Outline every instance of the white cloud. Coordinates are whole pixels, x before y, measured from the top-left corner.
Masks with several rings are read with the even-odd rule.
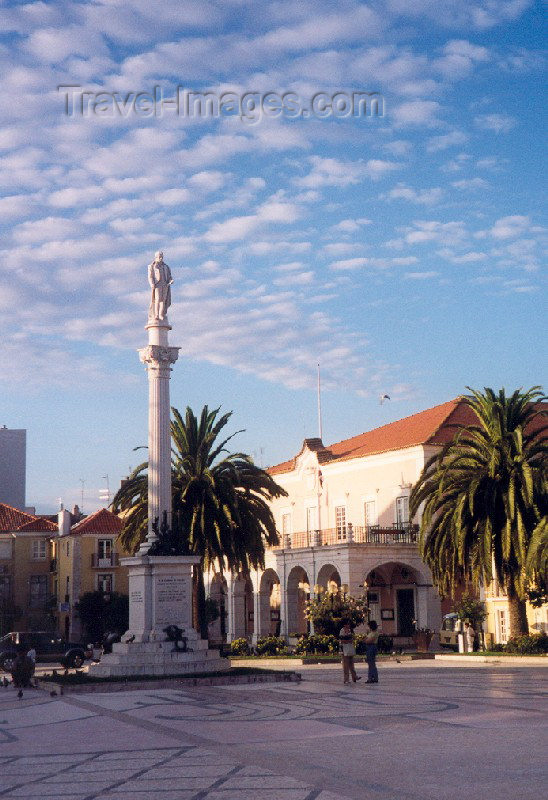
[[[26,216],[32,211],[36,201],[34,195],[20,194],[18,195],[7,195],[0,198],[0,217],[4,220]]]
[[[463,191],[467,191],[479,189],[486,189],[489,185],[487,181],[479,177],[469,179],[464,179],[457,181],[451,182],[453,187]]]
[[[270,48],[278,52],[283,51],[306,50],[311,48],[318,49],[330,44],[336,44],[342,40],[348,43],[370,37],[371,33],[380,31],[383,27],[380,19],[374,11],[366,6],[354,6],[345,13],[342,9],[335,14],[317,16],[292,27],[281,27],[255,40],[255,46]]]
[[[468,236],[464,223],[460,221],[441,222],[436,220],[420,220],[413,222],[413,227],[409,227],[404,230],[404,241],[410,244],[422,244],[430,242],[436,242],[440,244],[450,246],[465,241]]]
[[[342,233],[353,233],[359,231],[363,225],[370,225],[374,222],[368,218],[351,218],[349,219],[345,219],[332,226],[331,230]]]
[[[79,229],[77,223],[73,220],[62,217],[47,217],[41,219],[25,222],[15,227],[12,234],[14,241],[24,244],[32,244],[54,240],[60,237],[68,237],[77,233]]]
[[[519,236],[524,232],[530,229],[531,225],[531,221],[528,216],[520,215],[512,215],[497,219],[492,228],[486,231],[480,233],[480,238],[483,234],[487,234],[496,239],[506,239]]]
[[[471,251],[458,255],[454,253],[454,251],[449,248],[443,248],[438,251],[438,254],[452,263],[457,264],[461,264],[474,263],[485,260],[487,257],[486,253],[475,251]]]
[[[303,286],[312,284],[315,277],[314,271],[304,271],[300,272],[296,271],[291,271],[278,278],[273,280],[274,285],[285,286]]]
[[[303,262],[299,261],[290,262],[275,266],[273,269],[278,272],[292,272],[302,270]]]
[[[371,159],[367,161],[344,161],[339,159],[316,156],[312,156],[309,160],[312,165],[312,170],[308,175],[295,179],[295,183],[300,186],[314,188],[326,186],[335,186],[344,187],[356,184],[362,181],[367,177],[374,179],[399,168],[399,164],[393,162],[377,159]]]
[[[186,188],[172,188],[170,189],[165,189],[157,193],[156,200],[160,206],[175,206],[184,203],[189,203],[193,198],[193,194]]]
[[[430,205],[438,203],[441,199],[444,193],[442,187],[435,187],[428,189],[416,190],[403,183],[398,183],[394,188],[385,194],[381,195],[381,199],[400,199],[407,200],[413,203],[425,205]]]
[[[407,256],[403,257],[384,258],[374,257],[368,257],[349,259],[336,261],[330,264],[331,269],[337,271],[356,270],[364,267],[368,267],[384,269],[396,266],[408,266],[417,262],[419,260],[414,256]]]
[[[192,188],[204,192],[214,192],[219,190],[225,183],[227,176],[223,173],[219,171],[203,171],[193,174],[188,180],[188,185]]]
[[[62,61],[68,56],[80,56],[84,57],[107,52],[107,48],[101,36],[90,30],[77,25],[71,25],[66,27],[56,28],[44,28],[34,31],[25,42],[24,47],[29,53],[44,63],[56,64]]]
[[[330,257],[334,257],[348,254],[356,251],[362,249],[362,244],[354,242],[333,242],[325,245],[323,248],[324,252]]]
[[[490,61],[490,56],[489,51],[484,47],[474,45],[466,40],[451,40],[443,48],[443,56],[434,62],[434,68],[442,73],[444,77],[453,79],[468,76],[472,71],[476,63]]]
[[[48,204],[56,208],[69,208],[89,204],[101,199],[105,196],[106,193],[104,188],[94,185],[88,185],[77,187],[70,186],[51,192],[48,197]]]
[[[358,269],[365,266],[369,263],[369,259],[364,257],[356,257],[358,258],[347,259],[335,261],[330,264],[330,268],[334,270],[353,270]]]
[[[429,127],[439,125],[438,114],[441,108],[439,103],[435,101],[423,100],[416,100],[403,103],[396,107],[388,116],[394,120],[394,124],[398,127],[411,126],[424,126]]]
[[[439,272],[435,271],[426,271],[422,272],[409,272],[404,274],[404,279],[415,280],[429,280],[435,277],[439,276]]]
[[[496,134],[503,133],[507,133],[515,127],[517,123],[517,120],[509,115],[501,113],[494,113],[492,114],[485,114],[476,116],[474,119],[475,124],[481,129],[495,132]]]
[[[215,244],[223,244],[243,239],[258,228],[266,226],[271,223],[276,224],[284,224],[291,223],[299,218],[302,214],[300,207],[293,203],[281,200],[273,197],[258,207],[256,213],[232,218],[213,224],[204,235],[204,241]]]
[[[455,130],[448,133],[433,137],[431,137],[427,140],[426,147],[427,152],[432,153],[438,152],[446,149],[452,146],[456,146],[461,145],[468,141],[468,135],[461,131]]]

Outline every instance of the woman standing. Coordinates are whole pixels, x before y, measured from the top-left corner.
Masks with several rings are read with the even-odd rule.
[[[367,683],[378,683],[378,673],[376,665],[377,644],[379,636],[378,626],[376,620],[369,620],[368,625],[369,631],[366,635],[365,644],[366,642],[366,658],[368,666],[368,676]]]
[[[355,649],[353,641],[353,633],[349,622],[345,621],[339,635],[339,639],[342,652],[342,660],[344,684],[350,684],[349,677],[352,674],[352,682],[362,679],[356,675],[354,664]]]

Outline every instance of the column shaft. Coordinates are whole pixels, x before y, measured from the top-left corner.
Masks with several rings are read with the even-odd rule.
[[[169,390],[170,368],[153,363],[148,366],[149,390],[149,439],[148,443],[149,463],[148,497],[149,519],[149,534],[155,519],[161,524],[163,513],[167,512],[168,524],[171,524],[172,499],[171,494],[171,447],[170,424],[170,394]]]

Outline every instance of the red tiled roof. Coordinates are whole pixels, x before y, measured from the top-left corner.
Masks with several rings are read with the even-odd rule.
[[[37,517],[37,518],[30,521],[23,525],[18,528],[19,531],[23,531],[56,532],[58,529],[58,525],[44,518]]]
[[[329,445],[325,450],[330,452],[332,461],[350,459],[423,444],[443,444],[454,435],[455,430],[446,426],[453,423],[470,424],[474,421],[474,415],[466,405],[457,398],[448,402],[342,441]],[[279,474],[293,471],[295,464],[295,458],[267,469],[270,474]]]
[[[317,452],[319,463],[341,461],[421,445],[444,445],[454,437],[457,427],[477,424],[478,420],[472,409],[460,397],[450,401],[394,422],[320,449],[316,446],[308,447]],[[273,475],[291,472],[295,467],[297,457],[268,468],[268,472]],[[532,423],[532,429],[535,430],[545,425],[545,417],[537,416]],[[537,403],[538,409],[546,409],[546,403]],[[316,443],[317,440],[305,440],[303,447],[310,441]]]
[[[335,459],[341,460],[406,448],[419,445],[444,443],[454,436],[455,428],[447,428],[448,423],[472,424],[476,418],[469,408],[458,399],[434,407],[333,445],[329,447]]]
[[[70,529],[70,534],[98,533],[102,534],[117,535],[122,531],[122,521],[118,516],[104,508],[102,508],[85,518]]]
[[[7,504],[0,503],[0,531],[52,531],[57,531],[57,525],[42,518],[19,510]]]

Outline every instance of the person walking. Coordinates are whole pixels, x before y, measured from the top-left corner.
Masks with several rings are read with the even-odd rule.
[[[17,655],[13,662],[11,671],[14,688],[18,689],[18,697],[23,698],[23,688],[29,688],[31,684],[31,679],[34,673],[35,665],[31,658],[28,657],[26,647],[20,643],[17,649]]]
[[[355,649],[353,639],[353,633],[349,622],[345,621],[339,634],[339,638],[342,654],[343,678],[345,685],[350,683],[349,678],[351,674],[354,683],[362,678],[356,674],[354,663]]]
[[[369,630],[366,636],[365,642],[366,644],[366,658],[368,666],[368,674],[367,683],[378,683],[378,673],[376,665],[377,644],[379,636],[378,626],[376,620],[369,620],[368,625]]]

